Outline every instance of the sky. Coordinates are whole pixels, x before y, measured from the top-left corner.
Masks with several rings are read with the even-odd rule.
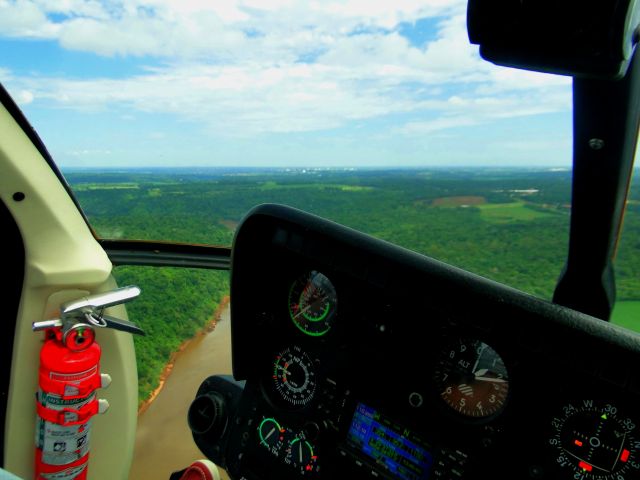
[[[60,167],[232,166],[309,167],[536,166],[567,167],[571,166],[571,83],[570,78],[498,67],[482,60],[466,35],[465,0],[313,0],[126,0],[0,0],[0,80],[40,135]]]

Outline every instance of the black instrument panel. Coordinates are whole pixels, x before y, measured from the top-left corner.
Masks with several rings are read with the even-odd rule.
[[[218,460],[234,478],[388,478],[411,479],[459,478],[640,479],[640,336],[579,313],[536,298],[305,213],[284,206],[266,205],[254,208],[237,231],[232,255],[231,302],[234,378],[247,381],[232,413]],[[204,453],[213,441],[201,436],[195,439]]]

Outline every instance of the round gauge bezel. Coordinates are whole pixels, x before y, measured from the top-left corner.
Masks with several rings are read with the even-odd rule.
[[[302,474],[313,469],[317,462],[317,457],[315,454],[313,445],[305,438],[304,434],[300,433],[293,438],[288,444],[285,450],[285,456],[289,461],[290,465]],[[301,462],[299,459],[299,455],[297,459],[294,450],[296,444],[305,449],[307,456],[306,454]],[[303,454],[300,451],[300,456]]]
[[[435,360],[432,380],[438,401],[444,411],[456,418],[472,423],[486,423],[494,420],[503,414],[508,404],[511,393],[510,373],[504,356],[490,343],[481,338],[466,336],[450,337],[444,348],[441,348]],[[492,358],[498,361],[499,365],[494,364],[491,368],[481,368],[481,360],[486,366],[487,359],[481,359],[486,352],[490,352]],[[479,410],[471,410],[467,402],[478,400],[476,408],[480,407],[481,414],[475,414]],[[475,351],[470,360],[468,354],[470,344]],[[467,382],[461,383],[464,378],[477,380],[473,383]],[[487,409],[486,405],[492,406],[495,402],[496,406]],[[476,374],[485,371],[481,376]],[[471,378],[472,371],[476,376]],[[456,353],[452,356],[454,349]]]
[[[273,417],[263,417],[257,428],[257,440],[262,452],[266,453],[269,457],[289,466],[293,471],[297,471],[300,475],[316,475],[318,472],[318,457],[315,452],[315,448],[311,441],[308,440],[304,430],[295,430],[286,425],[282,425]],[[266,424],[268,433],[263,429]],[[295,449],[298,449],[297,455]]]
[[[597,400],[582,400],[566,402],[550,421],[551,435],[548,441],[550,448],[556,453],[552,456],[558,468],[573,475],[579,475],[582,480],[617,480],[624,477],[630,472],[634,473],[633,478],[640,477],[640,441],[637,431],[637,423],[630,417],[624,414],[614,402]],[[595,451],[601,451],[605,448],[616,453],[615,467],[620,464],[621,468],[609,471],[599,467],[592,457]],[[595,432],[586,433],[582,429],[578,429],[570,422],[577,423],[579,414],[586,417],[586,424],[594,424]],[[610,433],[610,439],[604,440],[601,436],[606,423]],[[610,441],[616,443],[618,438],[622,439],[619,444],[610,445]],[[571,428],[571,435],[567,435],[566,426]]]
[[[337,315],[338,302],[336,289],[329,276],[317,269],[311,269],[300,275],[291,282],[288,292],[287,301],[287,310],[289,317],[298,330],[310,337],[323,337],[331,331],[335,323]],[[313,285],[315,291],[319,290],[322,294],[321,298],[326,302],[322,312],[316,317],[307,314],[314,311],[314,305],[304,305],[305,299],[302,298],[308,286],[313,283],[316,278],[319,285]]]
[[[274,453],[277,453],[282,447],[284,440],[284,430],[274,417],[265,417],[260,423],[257,428],[258,432],[259,443]],[[270,430],[266,437],[264,436],[263,429],[264,425],[271,422],[275,427]]]
[[[268,382],[270,395],[278,406],[293,409],[304,409],[311,403],[315,397],[318,385],[317,360],[297,345],[284,348],[274,356],[271,365],[270,381]],[[302,373],[303,379],[292,379],[292,376],[299,377]]]

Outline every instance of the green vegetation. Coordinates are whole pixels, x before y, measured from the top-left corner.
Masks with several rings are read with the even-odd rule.
[[[157,386],[160,375],[164,367],[183,341],[192,337],[208,323],[223,297],[229,290],[228,272],[199,270],[193,269],[141,267],[122,266],[115,269],[114,273],[119,285],[138,285],[144,290],[140,297],[126,306],[130,319],[136,322],[146,332],[145,336],[134,336],[139,378],[139,400],[145,400]]]
[[[244,215],[255,205],[266,202],[287,204],[316,214],[544,298],[550,299],[567,254],[571,177],[570,172],[516,169],[397,170],[393,171],[355,170],[253,170],[193,169],[174,170],[107,172],[85,171],[68,173],[67,177],[90,221],[100,236],[107,238],[149,239],[230,246],[234,231]],[[142,399],[155,387],[157,376],[173,350],[206,323],[221,297],[228,292],[228,274],[172,269],[121,267],[115,272],[120,284],[139,284],[144,290],[143,296],[129,307],[131,317],[151,333],[147,339],[136,339],[141,384],[140,393]],[[640,187],[633,185],[616,267],[618,300],[625,301],[615,314],[615,321],[640,331],[638,307],[629,307],[640,301]]]
[[[612,322],[635,331],[640,332],[640,301],[621,301],[616,303],[612,316]]]
[[[552,215],[551,210],[548,212],[540,208],[533,208],[524,202],[520,201],[509,203],[485,204],[478,206],[484,219],[488,221],[499,223],[508,223],[528,221],[537,219]]]
[[[139,187],[137,183],[123,183],[119,184],[115,183],[108,184],[90,183],[86,183],[78,186],[76,188],[77,191],[105,190],[126,189],[138,189]]]
[[[486,198],[479,196],[454,196],[450,197],[445,197],[434,199],[431,204],[432,206],[453,207],[467,207],[471,205],[482,205],[486,203]]]

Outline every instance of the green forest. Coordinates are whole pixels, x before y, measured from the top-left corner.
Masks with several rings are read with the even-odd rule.
[[[231,246],[234,230],[245,214],[255,205],[268,202],[291,205],[549,300],[567,255],[571,184],[571,172],[563,170],[477,168],[473,169],[358,170],[324,169],[169,169],[106,171],[87,170],[64,172],[91,224],[99,236],[105,238],[158,240]],[[228,273],[188,269],[141,267],[118,267],[114,272],[120,285],[135,284],[143,288],[143,295],[127,306],[130,317],[147,331],[147,337],[135,337],[140,382],[139,393],[142,402],[156,386],[160,373],[173,351],[205,325],[229,288]],[[614,313],[615,322],[640,331],[640,302],[640,187],[633,185],[630,193],[623,235],[616,262],[617,294],[618,304]]]

